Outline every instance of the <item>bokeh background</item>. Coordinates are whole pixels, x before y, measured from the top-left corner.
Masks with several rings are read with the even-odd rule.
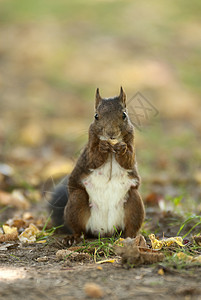
[[[178,209],[186,208],[196,212],[200,211],[201,155],[201,117],[200,112],[201,80],[201,2],[197,0],[158,1],[98,0],[75,1],[61,0],[38,0],[32,1],[0,0],[0,176],[1,190],[9,192],[16,190],[31,201],[44,201],[39,192],[44,189],[44,185],[52,175],[56,178],[61,177],[63,173],[70,172],[83,146],[87,140],[87,131],[94,114],[94,98],[95,90],[98,86],[103,97],[116,96],[119,92],[120,86],[123,85],[129,100],[139,91],[159,111],[158,117],[150,117],[136,133],[136,147],[139,169],[142,179],[141,193],[145,201],[155,202],[164,197],[166,206],[183,205]]]

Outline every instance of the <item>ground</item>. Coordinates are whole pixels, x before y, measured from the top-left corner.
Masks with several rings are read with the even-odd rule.
[[[140,299],[157,299],[161,298],[166,299],[199,299],[201,293],[200,286],[200,279],[201,271],[200,267],[191,267],[186,270],[168,269],[164,269],[165,274],[161,276],[158,272],[162,265],[144,266],[129,269],[123,268],[119,263],[102,265],[102,269],[100,271],[93,262],[89,263],[66,263],[62,261],[58,262],[55,261],[55,247],[37,245],[35,246],[27,246],[19,250],[9,251],[19,257],[20,261],[16,262],[15,258],[10,256],[3,255],[1,265],[1,274],[3,279],[0,283],[1,290],[0,294],[2,299],[20,299],[26,295],[26,299],[88,299],[83,289],[88,282],[96,283],[100,286],[104,293],[104,299],[132,299],[137,296]],[[37,259],[46,256],[46,262],[38,262]]]
[[[9,0],[3,0],[0,4],[0,98],[0,225],[11,224],[17,217],[19,235],[31,221],[45,233],[48,229],[53,233],[54,229],[49,221],[49,213],[47,206],[52,189],[66,174],[70,173],[87,139],[87,132],[94,115],[94,94],[98,86],[103,97],[118,95],[121,84],[127,93],[129,115],[135,127],[135,145],[139,171],[142,180],[140,191],[146,207],[146,218],[141,231],[150,247],[149,234],[154,233],[157,238],[181,236],[184,240],[186,247],[166,247],[160,251],[166,256],[162,262],[149,265],[122,265],[120,257],[114,263],[96,264],[93,254],[89,260],[77,261],[67,258],[60,261],[56,259],[56,251],[68,248],[61,243],[62,238],[57,232],[46,238],[44,243],[23,244],[17,239],[13,241],[8,240],[0,243],[0,299],[20,299],[25,296],[29,299],[87,299],[85,288],[87,283],[97,283],[104,294],[104,299],[143,299],[150,298],[201,299],[200,276],[201,271],[200,263],[178,259],[177,254],[181,252],[194,258],[200,255],[201,247],[195,243],[192,237],[201,233],[201,172],[200,69],[201,32],[200,27],[200,1],[170,1],[166,3],[156,0],[151,2],[143,1],[97,1],[52,1],[46,0],[33,2]]]

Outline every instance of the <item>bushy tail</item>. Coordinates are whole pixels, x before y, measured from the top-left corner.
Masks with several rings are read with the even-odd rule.
[[[68,178],[67,176],[62,179],[62,180],[56,187],[53,191],[52,193],[52,197],[49,203],[48,204],[48,208],[51,214],[52,222],[53,220],[53,225],[57,227],[57,226],[64,225],[63,229],[64,229],[65,232],[70,233],[71,233],[71,231],[64,223],[64,209],[67,203],[68,199],[68,193],[67,188]]]

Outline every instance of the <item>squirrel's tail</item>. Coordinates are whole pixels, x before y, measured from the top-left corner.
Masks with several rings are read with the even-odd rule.
[[[68,184],[68,176],[67,176],[62,179],[62,180],[55,188],[52,193],[52,197],[49,203],[48,204],[48,210],[50,211],[52,220],[55,227],[62,225],[64,225],[65,226],[61,228],[66,232],[71,234],[71,230],[65,225],[64,218],[64,209],[67,203],[68,199],[67,182]]]

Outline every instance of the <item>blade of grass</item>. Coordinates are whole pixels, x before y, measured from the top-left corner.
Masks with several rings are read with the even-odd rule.
[[[187,235],[188,237],[188,233],[189,235],[191,231],[198,226],[201,225],[201,221],[197,222],[186,234],[182,237],[184,239]]]

